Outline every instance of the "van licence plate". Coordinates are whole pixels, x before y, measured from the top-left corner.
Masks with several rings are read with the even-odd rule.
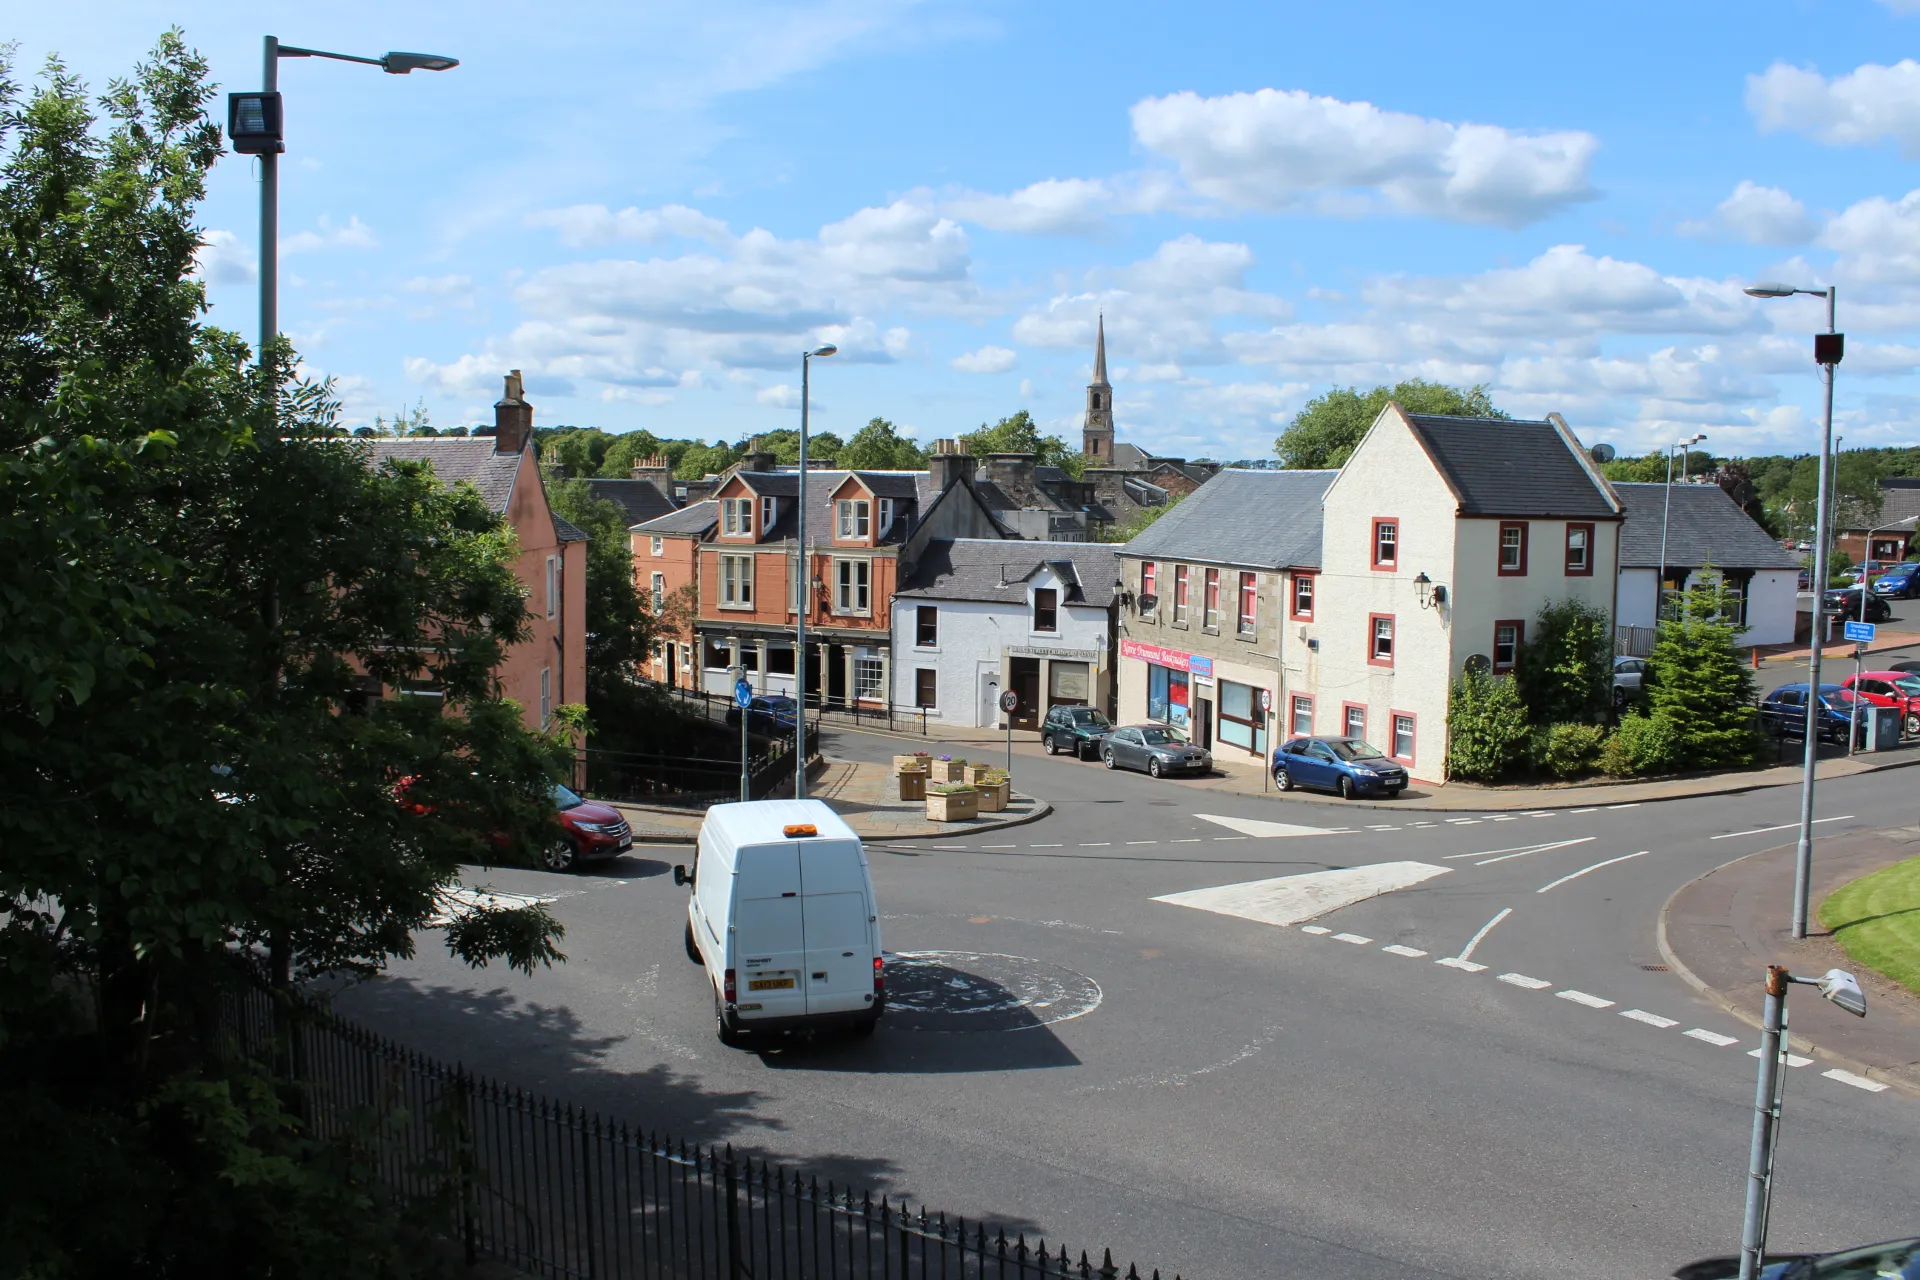
[[[780,978],[752,979],[748,983],[748,990],[753,991],[788,989],[793,989],[796,984],[795,979],[790,977]]]

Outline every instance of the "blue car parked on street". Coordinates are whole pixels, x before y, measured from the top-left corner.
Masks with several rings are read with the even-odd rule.
[[[1393,798],[1407,785],[1408,777],[1404,767],[1358,737],[1299,737],[1283,743],[1273,755],[1271,767],[1277,788],[1284,793],[1296,786],[1334,791],[1349,800],[1361,795],[1383,794]]]
[[[1804,738],[1808,711],[1808,683],[1802,682],[1782,686],[1769,693],[1759,706],[1762,728],[1777,736]],[[1856,697],[1851,691],[1837,684],[1823,683],[1821,687],[1820,708],[1815,717],[1820,739],[1843,744],[1855,719],[1853,714]],[[1862,720],[1872,712],[1870,707],[1862,698],[1859,702]]]
[[[1874,594],[1884,597],[1911,598],[1920,594],[1920,562],[1908,562],[1893,564],[1871,581]]]

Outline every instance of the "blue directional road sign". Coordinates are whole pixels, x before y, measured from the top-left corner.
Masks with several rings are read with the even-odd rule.
[[[1843,631],[1845,640],[1860,643],[1872,643],[1875,638],[1876,628],[1875,624],[1856,621],[1847,621],[1844,625]]]
[[[735,683],[734,690],[734,700],[739,707],[744,708],[749,707],[753,696],[751,685],[743,679]]]

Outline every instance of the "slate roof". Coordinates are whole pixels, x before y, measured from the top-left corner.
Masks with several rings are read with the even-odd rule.
[[[675,505],[651,480],[621,479],[589,479],[587,483],[591,496],[596,499],[610,501],[623,508],[629,526],[650,520],[675,509]]]
[[[833,540],[833,494],[849,476],[856,474],[876,496],[896,500],[893,524],[876,541],[876,545],[892,545],[904,540],[917,521],[921,490],[920,473],[817,470],[810,468],[805,479],[809,544],[826,545]],[[795,497],[802,489],[799,472],[739,472],[740,477],[759,495],[784,498],[772,532],[759,538],[761,544],[793,540],[797,527]],[[877,511],[869,514],[877,521]]]
[[[1671,487],[1671,514],[1666,516],[1667,538],[1665,561],[1669,566],[1698,567],[1709,564],[1722,569],[1798,569],[1802,558],[1786,550],[1737,505],[1717,484],[1676,484]],[[1661,536],[1668,486],[1657,483],[1614,483],[1627,517],[1621,531],[1620,564],[1624,567],[1658,567],[1661,562]]]
[[[1873,518],[1871,528],[1877,529],[1889,525],[1899,525],[1920,517],[1920,478],[1901,477],[1880,481],[1882,504],[1879,514]],[[1869,525],[1862,523],[1863,516],[1849,504],[1843,504],[1844,529],[1849,532],[1868,532]],[[1888,532],[1907,532],[1902,527]]]
[[[630,532],[654,535],[701,535],[714,526],[718,519],[718,500],[707,499],[631,527]]]
[[[1320,567],[1323,496],[1339,472],[1332,470],[1221,470],[1121,548],[1123,555],[1265,569]]]
[[[566,519],[556,513],[552,517],[558,543],[562,543],[591,541],[589,535]]]
[[[449,484],[467,481],[473,483],[493,511],[504,514],[510,500],[521,459],[520,454],[500,454],[495,451],[495,439],[489,436],[476,438],[438,437],[415,437],[366,441],[375,465],[388,459],[430,462],[437,478]]]
[[[1458,498],[1462,515],[1606,519],[1618,515],[1605,492],[1570,449],[1557,427],[1549,421],[1505,420],[1407,414],[1415,434]]]
[[[1028,581],[1045,565],[1050,565],[1069,584],[1064,602],[1106,609],[1113,601],[1113,584],[1117,576],[1116,546],[1097,543],[975,539],[932,539],[904,585],[894,593],[896,598],[958,600],[1026,605]]]

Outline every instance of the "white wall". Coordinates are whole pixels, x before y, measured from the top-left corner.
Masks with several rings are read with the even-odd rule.
[[[1616,625],[1648,628],[1656,625],[1657,570],[1653,568],[1630,567],[1621,569],[1619,576],[1619,588]],[[1792,621],[1789,617],[1788,625],[1791,630]]]
[[[1750,583],[1747,616],[1749,630],[1738,641],[1743,645],[1791,644],[1794,640],[1798,605],[1798,570],[1757,571]]]

